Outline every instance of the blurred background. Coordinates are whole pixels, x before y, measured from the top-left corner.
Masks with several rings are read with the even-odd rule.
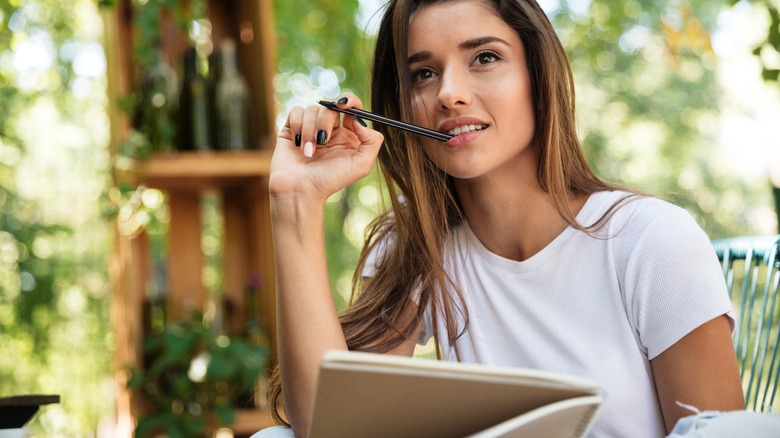
[[[176,117],[151,129],[144,125],[144,108],[143,89],[112,99],[109,84],[113,46],[106,44],[108,23],[119,14],[137,30],[134,38],[119,42],[132,48],[135,83],[142,83],[143,74],[162,65],[155,53],[160,13],[170,12],[203,62],[217,48],[210,42],[209,2],[164,0],[103,1],[87,0],[0,0],[0,397],[23,394],[60,394],[62,402],[45,407],[29,427],[35,436],[109,437],[119,435],[117,397],[122,391],[123,364],[114,359],[119,346],[112,317],[111,263],[117,235],[133,236],[142,230],[149,238],[155,279],[164,256],[170,213],[166,191],[129,184],[116,176],[155,153],[170,152],[185,125]],[[636,187],[687,208],[712,238],[778,233],[778,193],[780,185],[780,17],[778,0],[725,1],[543,0],[538,3],[547,12],[569,54],[576,78],[578,129],[589,161],[602,178]],[[273,123],[280,127],[291,107],[353,91],[367,100],[372,44],[384,2],[380,0],[276,0],[267,10],[272,12],[272,50]],[[374,175],[333,196],[327,203],[326,227],[329,267],[336,304],[343,309],[349,299],[352,271],[362,244],[363,229],[381,207],[381,193]],[[225,232],[220,198],[207,192],[200,208],[204,225],[199,244],[206,263],[199,275],[213,298],[225,282],[220,241]],[[115,104],[121,106],[129,123],[117,148],[116,128]],[[182,86],[188,84],[183,62],[167,60]],[[163,288],[152,280],[146,293],[150,304]],[[190,404],[182,410],[196,417],[201,413]],[[230,423],[229,415],[220,417],[220,424]],[[230,62],[221,57],[220,72]]]

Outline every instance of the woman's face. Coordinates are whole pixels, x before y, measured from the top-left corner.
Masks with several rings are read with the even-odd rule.
[[[515,175],[519,172],[535,179],[537,157],[530,145],[534,136],[534,112],[529,78],[523,45],[518,35],[485,2],[478,0],[466,0],[424,7],[416,11],[410,20],[408,50],[410,72],[413,88],[412,101],[415,123],[436,130],[457,135],[447,142],[425,139],[423,145],[425,152],[438,166],[457,179],[469,179],[502,175]]]

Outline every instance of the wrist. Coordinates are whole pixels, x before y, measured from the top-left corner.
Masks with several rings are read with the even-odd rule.
[[[314,200],[301,194],[272,194],[270,200],[270,208],[271,218],[275,226],[282,224],[299,224],[315,222],[320,223],[324,220],[324,202]]]

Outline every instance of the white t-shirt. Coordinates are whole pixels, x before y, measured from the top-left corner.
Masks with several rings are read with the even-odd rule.
[[[616,212],[596,238],[569,227],[545,248],[530,258],[520,262],[501,257],[489,251],[465,223],[452,232],[445,249],[446,267],[464,294],[470,318],[469,330],[457,340],[461,361],[551,370],[591,379],[601,383],[606,400],[591,432],[591,437],[661,437],[666,435],[649,361],[701,324],[723,314],[733,315],[723,276],[709,239],[686,211],[656,198],[635,197]],[[595,222],[616,202],[628,194],[616,191],[592,194],[576,218],[585,227]],[[456,361],[452,346],[442,345],[446,360]],[[429,318],[424,324],[429,337],[431,331]]]

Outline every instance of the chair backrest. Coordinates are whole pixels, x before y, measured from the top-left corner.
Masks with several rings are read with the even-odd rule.
[[[780,236],[757,236],[753,237],[739,237],[713,241],[713,245],[722,264],[724,274],[737,319],[737,323],[733,337],[743,385],[747,409],[755,411],[766,411],[772,409],[780,375],[780,352],[778,346],[780,339],[780,303],[777,299],[780,279],[778,251],[780,247]]]

